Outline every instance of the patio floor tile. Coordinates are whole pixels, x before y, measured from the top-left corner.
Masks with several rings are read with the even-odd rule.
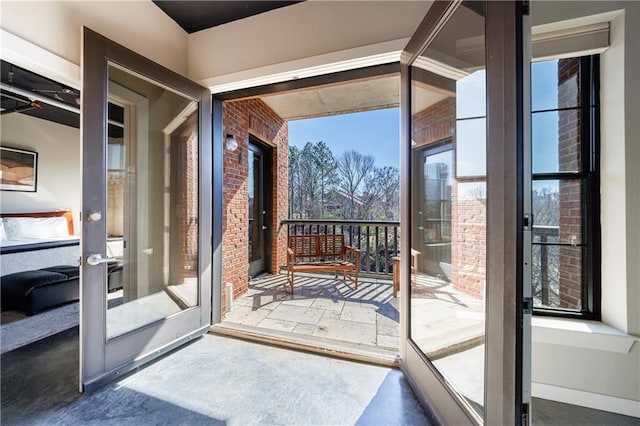
[[[323,310],[300,306],[282,304],[268,314],[269,319],[276,319],[314,325],[318,323],[323,314]]]
[[[341,320],[358,322],[376,325],[376,313],[374,309],[364,308],[359,306],[347,305],[342,311],[340,318]]]
[[[255,310],[249,307],[236,305],[233,310],[226,315],[225,319],[229,321],[235,322],[243,325],[254,326],[258,325],[271,311],[261,309]]]
[[[382,347],[388,348],[395,349],[397,350],[399,346],[399,337],[397,336],[392,336],[380,334],[377,334],[377,338],[376,345]]]
[[[298,323],[293,330],[294,333],[308,335],[312,335],[316,328],[316,325]]]
[[[258,327],[263,328],[274,330],[282,331],[286,331],[290,332],[294,330],[298,324],[295,322],[266,318],[258,324]]]
[[[314,301],[314,299],[300,298],[302,299],[298,299],[286,300],[281,301],[281,304],[285,305],[298,306],[307,307],[311,307],[311,306]]]
[[[312,304],[311,307],[319,309],[323,309],[331,311],[341,312],[345,306],[345,302],[329,299],[315,299]]]
[[[375,324],[369,324],[360,322],[337,320],[331,320],[323,319],[318,325],[313,334],[315,336],[328,338],[361,344],[372,345],[376,345],[376,329]]]
[[[382,335],[393,336],[397,339],[399,335],[399,323],[395,320],[387,317],[378,313],[376,319],[377,334]]]

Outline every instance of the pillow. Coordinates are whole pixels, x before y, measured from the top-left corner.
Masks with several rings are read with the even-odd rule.
[[[65,217],[48,217],[44,218],[26,217],[18,218],[4,218],[4,229],[8,240],[35,239],[45,239],[55,237],[69,236],[67,220]]]

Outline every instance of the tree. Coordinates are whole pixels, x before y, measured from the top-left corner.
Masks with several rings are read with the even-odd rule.
[[[336,170],[336,161],[331,150],[323,141],[319,141],[314,147],[314,162],[320,173],[319,175],[320,191],[320,217],[325,217],[325,200],[327,192],[331,189],[333,185],[337,184],[338,180]]]
[[[305,218],[312,218],[316,217],[316,208],[315,201],[319,192],[320,184],[320,171],[317,166],[315,158],[315,145],[311,142],[307,142],[301,152],[300,161],[300,185],[302,192],[302,203],[301,208]]]
[[[343,152],[337,163],[337,173],[340,179],[337,185],[339,189],[349,199],[348,211],[343,211],[343,217],[352,219],[355,216],[361,220],[357,205],[361,204],[360,196],[364,194],[365,190],[365,181],[367,177],[373,170],[375,161],[372,155],[364,155],[354,150]]]
[[[288,178],[289,200],[289,218],[294,218],[297,212],[299,216],[301,212],[301,207],[300,168],[300,162],[301,152],[298,147],[291,145],[289,147],[289,154],[288,158],[289,162]]]

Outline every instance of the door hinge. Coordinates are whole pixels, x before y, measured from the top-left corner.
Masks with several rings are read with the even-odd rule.
[[[521,425],[524,426],[529,426],[530,424],[531,419],[530,414],[530,403],[523,403],[522,406],[522,421]]]
[[[533,298],[531,297],[525,297],[523,300],[523,314],[532,314],[533,308]]]
[[[530,15],[530,1],[527,0],[523,0],[522,5],[523,3],[523,15],[528,16]]]

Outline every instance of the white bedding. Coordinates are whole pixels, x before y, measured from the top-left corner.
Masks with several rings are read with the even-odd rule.
[[[22,245],[27,245],[43,243],[54,242],[79,241],[79,236],[77,235],[53,237],[45,238],[25,238],[13,240],[5,240],[0,242],[0,248],[13,247],[18,247]]]
[[[69,229],[66,217],[5,217],[0,219],[0,250],[2,254],[0,258],[0,274],[4,276],[11,273],[59,265],[77,265],[80,254],[79,247],[79,235],[69,235]]]

